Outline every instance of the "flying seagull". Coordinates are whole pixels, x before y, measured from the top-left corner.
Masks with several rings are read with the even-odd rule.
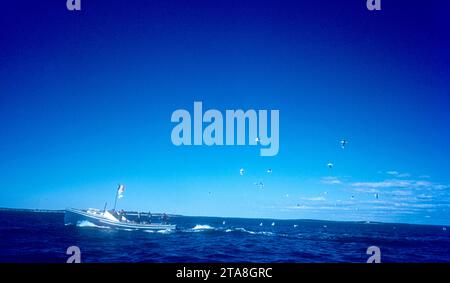
[[[272,172],[272,169],[270,167],[269,170],[268,168],[266,172],[269,174],[273,173]]]
[[[242,167],[239,171],[240,175],[243,176],[245,171],[244,170]]]
[[[255,184],[257,188],[262,189],[264,188],[264,183],[260,181],[258,182],[253,183]]]
[[[326,165],[330,168],[333,168],[334,164],[330,162]]]
[[[348,141],[344,139],[342,140],[341,140],[340,144],[341,142],[341,148],[344,149],[348,142]]]

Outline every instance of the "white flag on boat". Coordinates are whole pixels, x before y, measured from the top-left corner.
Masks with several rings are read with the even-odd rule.
[[[122,185],[120,184],[118,188],[118,193],[117,191],[118,197],[119,199],[123,197],[123,194],[125,189],[124,185]]]

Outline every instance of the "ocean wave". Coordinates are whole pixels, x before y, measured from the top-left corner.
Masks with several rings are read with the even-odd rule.
[[[159,230],[142,230],[143,232],[148,233],[154,233],[165,234],[169,234],[175,232],[175,230],[167,229],[163,229]]]
[[[256,235],[273,236],[277,235],[276,233],[267,231],[256,231],[248,230],[244,228],[240,227],[231,227],[227,228],[221,227],[217,228],[206,224],[196,224],[194,227],[185,229],[177,230],[180,232],[210,232],[212,231],[217,232],[234,233],[232,232],[239,233],[244,233],[252,235]],[[99,226],[87,220],[84,220],[77,223],[78,227],[104,228],[108,229],[111,227]],[[176,232],[175,230],[167,229],[163,229],[159,230],[142,230],[143,232],[150,233],[168,234]],[[117,228],[118,230],[127,231],[136,231],[136,229],[122,228]]]
[[[213,227],[209,225],[205,225],[197,224],[192,228],[184,230],[181,231],[186,232],[207,232],[211,231],[229,233],[235,232],[240,233],[245,233],[253,235],[276,236],[276,233],[271,232],[267,231],[256,231],[248,230],[244,228],[240,227],[232,227],[228,228],[220,227],[219,228]]]
[[[168,234],[174,232],[173,230],[169,229],[161,229],[163,230],[158,230],[157,233],[166,234]]]
[[[204,225],[198,224],[193,227],[194,228],[192,228],[188,230],[197,231],[210,230],[214,230],[217,229],[208,225]]]
[[[89,221],[85,220],[77,222],[76,226],[79,227],[85,227],[100,228],[107,229],[110,227],[100,226],[99,226]]]
[[[235,228],[231,229],[227,229],[224,231],[228,233],[231,232],[238,232],[247,233],[253,235],[259,235],[272,236],[276,235],[275,233],[267,231],[254,231],[248,230],[244,228]]]

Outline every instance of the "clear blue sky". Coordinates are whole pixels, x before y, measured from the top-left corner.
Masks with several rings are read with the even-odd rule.
[[[26,1],[5,1],[0,11],[0,172],[2,183],[0,207],[14,207],[60,209],[67,207],[102,207],[105,201],[112,205],[118,182],[126,185],[125,197],[119,201],[119,207],[132,210],[146,210],[193,215],[360,220],[437,224],[450,224],[450,69],[449,2],[437,0],[411,4],[407,1],[383,1],[382,12],[367,12],[364,1],[275,1],[82,1],[82,12],[67,12],[64,1]],[[171,113],[180,107],[192,111],[193,101],[202,101],[205,109],[280,109],[280,152],[274,157],[260,157],[258,147],[176,147],[171,142]],[[343,137],[350,142],[343,151],[339,142]],[[265,183],[263,190],[253,184],[260,181]],[[245,175],[240,177],[239,168],[245,168]],[[333,169],[327,167],[327,162],[333,162]]]

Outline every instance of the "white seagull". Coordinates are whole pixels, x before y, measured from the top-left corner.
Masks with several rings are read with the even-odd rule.
[[[264,188],[264,183],[260,181],[259,182],[255,182],[254,185],[256,185],[257,188],[262,189]]]

